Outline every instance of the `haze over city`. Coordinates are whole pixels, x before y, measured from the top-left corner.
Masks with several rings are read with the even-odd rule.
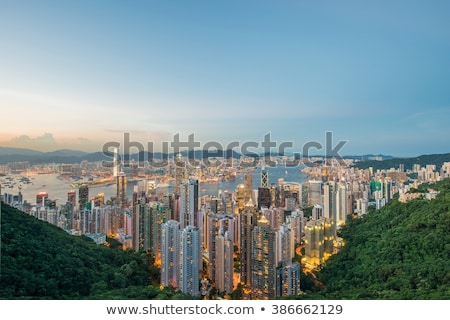
[[[232,141],[263,141],[264,135],[270,132],[274,141],[292,141],[296,152],[308,141],[324,142],[326,130],[333,132],[334,145],[340,140],[349,140],[341,152],[345,154],[377,153],[404,156],[448,152],[450,91],[449,86],[450,26],[448,1],[263,1],[242,1],[64,1],[9,1],[0,3],[0,26],[2,33],[0,44],[0,101],[1,111],[0,146],[50,151],[64,148],[86,151],[99,151],[106,141],[123,141],[123,133],[129,132],[132,140],[144,142],[172,141],[177,132],[185,141],[192,132],[200,142],[217,141],[225,145]]]

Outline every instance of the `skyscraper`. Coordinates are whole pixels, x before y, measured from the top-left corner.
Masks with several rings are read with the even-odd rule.
[[[252,243],[252,229],[256,226],[257,222],[257,213],[251,201],[249,201],[244,210],[240,214],[240,279],[243,284],[250,287],[252,285],[251,278],[252,271],[251,267],[252,253],[251,249]]]
[[[305,255],[306,263],[312,267],[316,267],[321,264],[324,260],[324,230],[323,221],[319,220],[310,220],[307,224],[305,228]]]
[[[178,153],[175,157],[174,161],[175,169],[175,178],[174,191],[178,196],[180,193],[180,186],[184,178],[185,166],[186,165],[181,153]]]
[[[340,183],[337,190],[336,195],[336,227],[342,226],[346,223],[347,211],[347,193],[346,186],[344,183]]]
[[[159,264],[161,260],[161,240],[162,226],[166,221],[170,220],[170,215],[168,211],[169,210],[166,205],[154,202],[149,203],[150,209],[150,251],[154,254],[156,263]]]
[[[275,251],[276,255],[275,260],[277,265],[280,263],[287,263],[291,262],[294,255],[294,239],[293,234],[287,224],[283,223],[278,231],[275,232]]]
[[[250,173],[248,173],[244,175],[244,203],[246,203],[250,200],[252,199],[252,188],[253,190],[252,183],[252,174]]]
[[[127,178],[125,173],[124,172],[120,172],[116,178],[116,185],[117,199],[119,207],[124,208],[127,206],[126,200],[127,200],[126,192],[127,184]]]
[[[150,208],[145,202],[145,198],[140,198],[137,201],[136,207],[135,205],[132,216],[132,221],[133,225],[132,232],[133,247],[135,251],[144,250],[150,250]]]
[[[82,184],[79,188],[79,209],[80,211],[85,209],[86,207],[86,205],[89,201],[89,189],[87,184]]]
[[[229,232],[221,230],[216,237],[215,242],[215,251],[216,255],[215,262],[215,285],[219,292],[224,292],[231,293],[233,290],[233,274],[234,270],[233,265],[233,242],[230,237]]]
[[[267,187],[259,187],[258,190],[258,210],[261,210],[261,208],[270,208],[271,206],[271,198],[270,189]]]
[[[68,193],[68,197],[67,202],[71,204],[73,209],[74,208],[76,207],[76,191],[74,190],[70,190]]]
[[[240,184],[237,186],[236,193],[236,199],[238,210],[239,213],[243,211],[245,207],[246,203],[244,199],[245,199],[245,186],[244,184]]]
[[[161,285],[165,287],[170,286],[176,288],[178,287],[179,271],[180,245],[180,235],[179,222],[174,220],[170,220],[162,225],[161,232]]]
[[[196,227],[188,225],[181,231],[180,240],[180,253],[179,268],[178,272],[179,276],[178,281],[178,288],[184,293],[194,296],[199,296],[200,293],[199,288],[199,248],[199,233]]]
[[[311,206],[322,203],[321,194],[322,196],[322,181],[320,180],[311,180],[309,181],[308,192],[308,205]]]
[[[252,299],[276,299],[276,271],[275,238],[275,234],[269,224],[269,222],[263,215],[258,221],[252,232],[251,251],[251,279]]]
[[[113,163],[113,177],[115,178],[117,177],[119,172],[121,171],[120,168],[119,154],[119,150],[118,148],[114,148]]]
[[[269,181],[268,172],[264,170],[262,170],[261,173],[261,187],[264,188],[269,188]]]
[[[291,262],[287,263],[283,263],[277,270],[276,288],[277,294],[276,292],[277,297],[294,295],[298,295],[301,293],[300,286],[300,279],[301,271],[300,273],[301,268],[299,262]]]
[[[193,179],[189,179],[183,181],[180,186],[180,228],[183,228],[187,226],[198,226],[198,219],[197,215],[198,211],[198,180]]]

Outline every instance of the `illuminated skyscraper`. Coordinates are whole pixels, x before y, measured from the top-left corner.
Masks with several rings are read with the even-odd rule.
[[[275,234],[269,224],[268,220],[263,215],[258,221],[252,232],[251,251],[251,279],[252,299],[276,299],[276,265],[275,242]]]
[[[319,220],[310,220],[307,224],[305,228],[305,253],[306,263],[312,267],[316,267],[321,264],[324,260],[324,230],[323,221]]]
[[[118,148],[114,148],[113,163],[113,176],[115,179],[118,175],[120,171],[121,173],[120,167],[119,156],[119,152]]]
[[[207,250],[208,254],[208,264],[207,268],[208,276],[214,283],[216,274],[215,270],[216,266],[216,246],[215,241],[220,232],[221,225],[220,221],[224,215],[220,214],[215,214],[211,213],[206,216],[207,222],[207,235],[205,246]]]
[[[301,271],[300,264],[296,262],[288,262],[290,263],[285,263],[280,266],[277,270],[276,288],[277,292],[277,297],[298,295],[301,293],[300,286],[300,279]]]
[[[244,194],[245,187],[244,184],[240,184],[237,186],[236,193],[236,199],[238,210],[238,212],[242,212],[244,209],[246,204]]]
[[[124,172],[120,172],[116,178],[116,185],[117,199],[119,207],[124,208],[127,206],[127,197],[126,193],[127,185],[127,178],[125,173]]]
[[[336,227],[342,226],[346,223],[347,211],[347,193],[346,186],[344,183],[340,183],[338,187],[336,194]]]
[[[240,279],[243,284],[250,287],[252,284],[251,279],[252,271],[251,267],[252,253],[251,249],[252,243],[252,229],[256,226],[257,222],[257,213],[251,201],[249,201],[244,210],[240,214]]]
[[[248,173],[244,175],[244,203],[246,203],[250,200],[252,199],[252,188],[253,190],[252,183],[252,174]]]

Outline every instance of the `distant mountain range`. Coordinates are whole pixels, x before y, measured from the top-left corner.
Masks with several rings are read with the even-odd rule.
[[[54,162],[55,163],[64,163],[68,164],[79,163],[84,160],[92,162],[97,161],[112,161],[113,157],[112,153],[95,152],[91,153],[80,151],[64,149],[50,152],[42,152],[29,149],[14,148],[4,147],[0,147],[0,164],[4,164],[12,162],[18,162],[27,161],[33,164]],[[151,153],[147,152],[141,152],[129,155],[129,160],[136,160],[134,161],[152,159],[159,160],[165,157],[173,158],[173,154],[164,154],[160,152]],[[217,153],[210,151],[209,156],[214,155],[218,157],[232,157],[236,159],[240,158],[241,154],[233,150],[224,151],[219,149]],[[185,157],[201,159],[209,155],[203,150],[197,150],[190,152],[184,150],[180,153]]]
[[[432,164],[436,165],[438,171],[444,162],[450,162],[450,152],[445,154],[439,154],[421,155],[417,157],[405,158],[394,158],[381,161],[372,160],[364,161],[360,161],[355,164],[355,167],[362,169],[366,169],[372,167],[374,171],[393,168],[398,169],[401,164],[403,165],[405,170],[411,170],[414,164],[418,164],[422,167],[425,167],[427,165]]]
[[[96,152],[90,153],[82,151],[63,149],[50,152],[42,152],[34,150],[20,148],[0,147],[0,164],[15,162],[27,161],[31,164],[46,163],[63,163],[70,164],[79,163],[84,160],[92,162],[97,161],[112,161],[113,153],[105,154],[102,152]],[[362,169],[371,167],[375,170],[380,169],[398,168],[399,164],[404,164],[405,169],[411,169],[413,164],[417,163],[424,167],[427,164],[436,164],[439,168],[443,162],[450,161],[450,153],[446,154],[434,154],[408,158],[399,158],[389,155],[376,154],[350,155],[343,156],[344,159],[353,159],[359,162],[354,166]],[[128,158],[136,161],[141,160],[155,159],[156,161],[166,157],[173,158],[173,152],[167,155],[160,152],[153,153],[145,152],[131,154]],[[210,151],[209,156],[213,154],[218,157],[222,157],[238,159],[243,155],[235,150],[218,150],[216,154]],[[209,155],[203,150],[197,150],[190,152],[184,150],[180,153],[185,157],[200,159],[204,158]],[[251,157],[268,155],[263,153],[258,155],[254,153],[245,154]],[[272,151],[271,156],[282,155]],[[381,160],[369,160],[371,159],[383,159]],[[323,157],[321,154],[316,157]],[[293,155],[291,153],[287,154],[285,155]]]

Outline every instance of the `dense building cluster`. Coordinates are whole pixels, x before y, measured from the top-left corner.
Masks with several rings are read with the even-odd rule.
[[[230,294],[240,286],[244,299],[273,299],[284,296],[301,294],[300,281],[301,269],[306,272],[322,264],[343,245],[337,231],[349,217],[357,217],[368,213],[370,206],[381,208],[398,193],[401,199],[408,199],[409,189],[423,182],[431,182],[450,176],[450,163],[444,163],[439,172],[433,164],[422,168],[416,165],[412,170],[405,171],[403,167],[387,170],[357,169],[349,162],[346,166],[325,160],[322,164],[302,169],[309,179],[301,182],[288,182],[281,179],[274,183],[270,183],[271,178],[264,169],[259,177],[250,171],[244,173],[243,183],[238,185],[235,190],[225,190],[216,195],[199,196],[199,180],[195,173],[180,165],[173,170],[174,190],[165,192],[157,188],[155,182],[150,179],[134,185],[131,198],[127,196],[128,174],[115,166],[113,173],[116,195],[107,201],[102,193],[91,198],[88,184],[80,184],[78,190],[68,190],[66,203],[60,206],[50,199],[47,192],[37,193],[35,204],[23,202],[20,195],[2,194],[2,201],[15,205],[36,218],[58,226],[72,234],[90,236],[97,244],[105,243],[107,236],[117,238],[125,248],[137,251],[143,250],[154,255],[156,263],[161,269],[161,286],[174,288],[192,296],[210,296],[212,292]],[[261,179],[258,189],[253,189],[253,179]],[[177,157],[178,164],[184,160]]]

